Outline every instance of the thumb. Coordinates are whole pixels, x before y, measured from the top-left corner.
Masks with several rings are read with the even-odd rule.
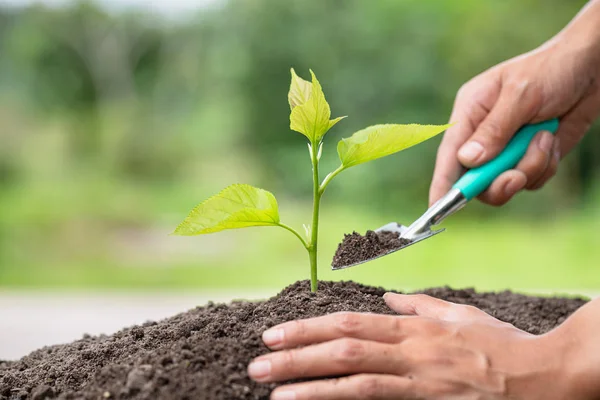
[[[386,293],[383,297],[387,305],[393,310],[402,315],[409,315],[425,317],[447,321],[462,321],[488,315],[475,307],[457,304],[438,299],[424,294],[416,294],[410,295],[390,293]]]

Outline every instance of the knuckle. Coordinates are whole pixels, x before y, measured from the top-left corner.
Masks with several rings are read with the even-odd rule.
[[[477,75],[468,80],[463,82],[459,88],[457,92],[457,96],[465,96],[469,97],[469,98],[481,88],[482,81],[485,81],[485,73]]]
[[[294,369],[297,363],[296,351],[294,350],[290,350],[282,352],[281,367],[286,370],[289,370]]]
[[[409,295],[409,297],[407,297],[406,310],[406,314],[410,315],[419,313],[419,305],[420,305],[429,300],[429,296],[424,294],[412,294],[414,295]]]
[[[551,164],[543,174],[541,178],[529,185],[526,189],[530,191],[536,191],[542,189],[546,184],[552,178],[556,175],[558,167],[556,164]]]
[[[418,317],[416,318],[409,320],[411,321],[413,329],[421,334],[426,334],[431,332],[432,323],[431,325],[432,319],[430,318],[422,317]]]
[[[530,77],[516,76],[518,77],[509,78],[504,84],[505,88],[512,96],[521,101],[521,106],[528,108],[530,112],[540,106],[543,100],[543,92],[539,84],[531,79]]]
[[[541,189],[546,185],[547,181],[555,175],[555,172],[551,172],[553,173],[549,174],[538,182],[535,183],[529,187],[527,187],[527,190],[532,191],[537,191]]]
[[[350,377],[346,376],[344,377],[334,378],[330,378],[327,382],[335,389],[333,390],[337,390],[337,388],[342,387],[347,385],[351,385],[352,381],[351,381]]]
[[[334,358],[338,361],[344,364],[354,364],[359,362],[363,360],[366,354],[365,349],[363,343],[355,339],[340,339],[334,353]]]
[[[466,304],[461,304],[463,305],[457,305],[457,307],[460,307],[463,313],[471,315],[479,312],[479,309],[478,309],[474,306]]]
[[[402,336],[402,332],[404,331],[406,327],[406,322],[409,321],[399,317],[393,317],[392,320],[391,328],[396,336],[400,337]]]
[[[431,301],[433,299],[431,296],[421,293],[413,295],[413,297],[414,303],[422,303]]]
[[[516,76],[509,78],[505,81],[504,85],[508,91],[520,98],[533,97],[541,93],[541,89],[538,83],[527,76]]]
[[[481,140],[488,144],[492,146],[498,146],[505,141],[505,134],[502,130],[500,124],[496,120],[492,119],[488,119],[482,124],[480,128]]]
[[[340,312],[335,317],[335,325],[339,332],[345,335],[353,335],[361,331],[362,327],[362,320],[359,314],[348,312]]]
[[[359,381],[358,388],[359,398],[368,399],[379,399],[382,391],[382,384],[378,378],[373,376],[368,376],[363,378]]]
[[[407,369],[413,371],[417,370],[426,363],[426,359],[425,355],[430,351],[431,343],[432,343],[431,338],[419,338],[417,337],[408,339],[398,346],[398,351],[407,367]]]
[[[493,207],[499,207],[504,205],[510,200],[509,198],[501,197],[493,197],[485,201],[487,204]]]
[[[548,156],[540,151],[536,156],[531,159],[531,164],[522,169],[522,171],[525,175],[527,179],[527,182],[533,182],[540,178],[545,173],[548,168]]]
[[[407,330],[409,333],[404,336],[405,341],[415,337],[432,339],[430,338],[440,335],[442,332],[443,321],[438,320],[426,317],[418,317],[407,320],[407,325],[411,325]]]
[[[524,94],[531,89],[532,82],[529,78],[517,76],[513,77],[507,79],[504,84],[505,89],[515,95],[520,96]]]
[[[455,306],[460,308],[460,312],[465,316],[471,317],[475,317],[482,314],[482,311],[476,307],[471,305],[457,305]]]
[[[539,143],[530,145],[523,159],[523,164],[527,167],[529,167],[524,169],[542,168],[548,165],[548,162],[550,158],[550,153],[541,148]]]
[[[291,336],[290,333],[299,338],[302,338],[306,336],[306,326],[304,322],[305,321],[300,320],[290,321],[289,330],[291,332],[286,332],[286,336]],[[285,329],[287,327],[284,327],[284,331]]]
[[[458,90],[457,93],[456,97],[459,99],[468,97],[470,93],[471,83],[469,82],[465,82],[467,83],[462,84]]]
[[[464,310],[462,305],[454,303],[449,303],[446,308],[443,315],[444,317],[444,321],[454,321],[462,319],[467,317],[467,313]]]
[[[480,201],[481,201],[486,204],[494,207],[498,207],[503,205],[507,203],[509,199],[504,196],[499,194],[486,192],[485,194],[478,197]]]

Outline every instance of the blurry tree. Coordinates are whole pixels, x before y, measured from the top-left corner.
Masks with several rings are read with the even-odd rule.
[[[22,102],[34,120],[68,120],[70,170],[89,164],[110,174],[153,182],[176,181],[192,171],[207,171],[213,161],[230,153],[260,166],[262,173],[256,180],[268,181],[270,189],[300,196],[308,195],[310,177],[305,172],[308,160],[302,137],[289,130],[286,96],[290,66],[306,77],[310,67],[318,73],[335,115],[350,115],[327,136],[322,173],[336,166],[335,142],[368,124],[387,122],[444,123],[448,117],[456,91],[468,79],[499,62],[533,48],[561,29],[583,5],[585,0],[429,1],[408,0],[404,1],[232,0],[175,21],[140,13],[111,14],[86,0],[64,8],[31,6],[18,11],[0,11],[0,86],[13,102]],[[395,209],[412,205],[423,208],[438,142],[432,141],[412,151],[345,174],[328,195],[371,207]],[[600,149],[594,143],[573,153],[562,186],[592,187]],[[0,160],[0,175],[18,176],[19,164]],[[523,199],[516,208],[528,213],[545,211]],[[543,207],[553,208],[553,200],[548,198]]]
[[[31,84],[29,88],[33,102],[49,114],[62,113],[72,116],[71,142],[74,156],[93,157],[102,151],[102,136],[108,130],[103,125],[108,119],[104,112],[110,112],[120,104],[127,104],[131,107],[139,106],[140,96],[150,93],[157,79],[162,35],[157,30],[147,28],[145,20],[126,15],[117,17],[107,14],[91,3],[83,2],[68,9],[48,9],[41,6],[32,7],[22,14],[12,30],[7,34],[11,53],[17,63],[27,71]]]

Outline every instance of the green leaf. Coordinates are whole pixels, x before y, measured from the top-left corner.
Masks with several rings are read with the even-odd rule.
[[[338,122],[345,117],[339,117],[330,121],[331,114],[330,107],[326,100],[321,86],[312,70],[310,70],[312,81],[311,83],[297,76],[292,68],[292,79],[288,96],[288,100],[291,108],[290,119],[290,128],[304,135],[313,143],[318,143],[329,129]]]
[[[422,125],[412,124],[408,125],[390,124],[383,125],[376,125],[368,127],[355,133],[349,138],[342,139],[338,144],[338,153],[341,161],[344,168],[346,168],[383,157],[403,150],[426,140],[442,132],[451,125]]]
[[[206,200],[193,209],[185,220],[175,230],[174,235],[189,236],[212,233],[228,229],[233,229],[256,226],[274,226],[279,225],[280,221],[277,202],[274,196],[270,192],[244,184],[235,184],[229,186],[216,195]]]
[[[290,110],[297,106],[306,103],[308,100],[312,91],[312,84],[309,82],[301,78],[296,74],[293,68],[291,70],[292,78],[288,95],[288,101],[290,105]]]
[[[347,117],[345,116],[341,116],[329,121],[329,126],[328,130],[340,121],[345,118]]]

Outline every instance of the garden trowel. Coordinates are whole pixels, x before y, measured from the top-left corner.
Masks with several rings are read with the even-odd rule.
[[[428,209],[424,214],[408,227],[394,222],[385,225],[375,230],[375,232],[389,231],[398,233],[400,239],[405,239],[406,243],[395,249],[378,256],[352,264],[331,267],[335,270],[351,267],[393,253],[444,231],[444,229],[432,230],[432,227],[439,224],[446,218],[464,207],[468,201],[474,198],[484,191],[502,173],[515,167],[525,154],[532,139],[539,131],[549,131],[555,134],[559,125],[558,118],[535,124],[525,125],[518,131],[500,154],[495,158],[482,166],[469,170],[455,183],[450,191]]]

